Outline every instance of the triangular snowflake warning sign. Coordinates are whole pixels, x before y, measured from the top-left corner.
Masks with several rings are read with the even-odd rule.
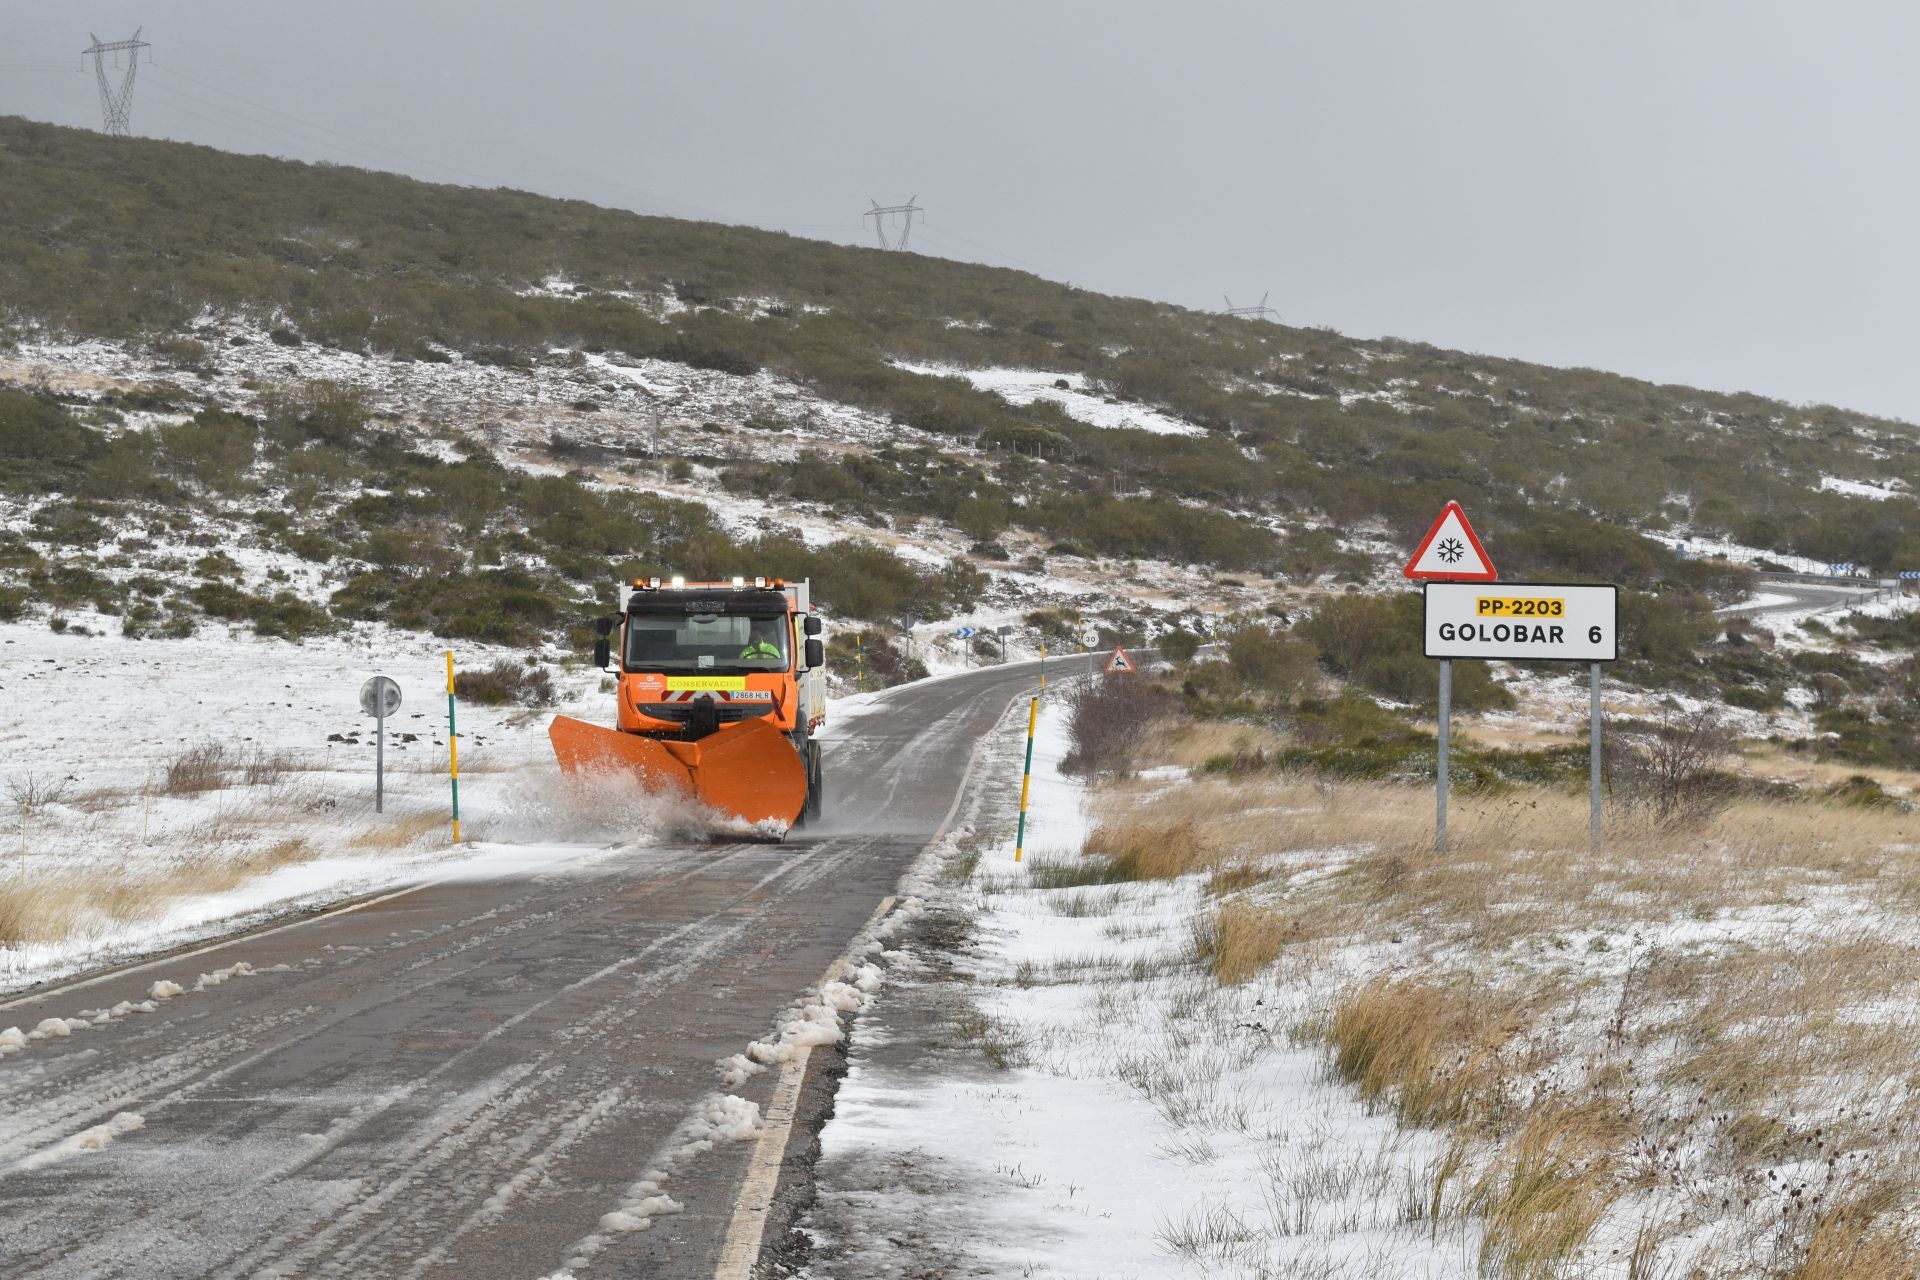
[[[1105,667],[1105,674],[1130,673],[1136,671],[1133,662],[1125,652],[1123,647],[1116,646]]]
[[[1403,572],[1410,579],[1473,581],[1494,581],[1497,573],[1458,503],[1450,501],[1429,531]]]

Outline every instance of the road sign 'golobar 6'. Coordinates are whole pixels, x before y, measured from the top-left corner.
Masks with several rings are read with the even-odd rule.
[[[1526,583],[1470,584],[1429,582],[1425,587],[1425,655],[1430,658],[1451,658],[1601,662],[1616,660],[1619,633],[1617,588],[1609,586]]]

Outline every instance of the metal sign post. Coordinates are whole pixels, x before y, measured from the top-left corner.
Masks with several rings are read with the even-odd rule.
[[[1406,578],[1427,582],[1493,582],[1498,573],[1458,501],[1448,501],[1402,571]],[[1433,653],[1430,638],[1427,656],[1440,658],[1436,766],[1436,803],[1435,850],[1441,854],[1447,851],[1447,824],[1450,787],[1450,720],[1452,685],[1451,656]]]
[[[1602,710],[1601,703],[1601,664],[1595,660],[1590,665],[1590,853],[1598,854],[1601,838],[1602,745],[1601,738]]]
[[[1429,581],[1424,588],[1424,653],[1440,662],[1439,741],[1436,850],[1445,852],[1449,772],[1451,663],[1454,658],[1514,661],[1575,661],[1588,663],[1590,670],[1590,851],[1598,853],[1601,837],[1602,753],[1601,664],[1617,659],[1619,630],[1618,589],[1612,586],[1517,582],[1467,583]]]
[[[1450,782],[1450,739],[1451,659],[1441,659],[1439,666],[1439,691],[1437,747],[1436,825],[1435,850],[1439,853],[1447,852],[1447,828]]]
[[[360,692],[360,702],[363,712],[376,717],[376,813],[384,813],[384,720],[401,705],[401,692],[397,682],[383,675],[377,675],[365,682]]]

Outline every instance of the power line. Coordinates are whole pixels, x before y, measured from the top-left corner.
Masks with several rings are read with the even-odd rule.
[[[310,147],[304,139],[290,139],[285,136],[274,137],[254,131],[230,120],[204,114],[177,104],[161,104],[168,110],[237,135],[251,139],[273,149],[270,154],[278,155],[291,151],[301,158],[317,162],[329,162],[330,158]],[[164,85],[154,85],[160,90],[217,111],[229,111],[229,114],[238,115],[218,105],[178,91]]]
[[[131,39],[104,44],[95,34],[91,46],[82,52],[82,57],[92,56],[101,102],[105,129],[109,136],[124,137],[129,135],[132,98],[141,50],[151,46],[139,38],[143,28],[138,28]],[[117,88],[110,84],[106,71],[105,54],[127,53],[124,73]]]
[[[434,169],[486,186],[508,185],[405,151],[365,139],[325,125],[314,122],[208,82],[168,64],[150,62],[150,66],[165,75],[182,79],[259,111],[274,115],[310,130],[331,135],[371,151],[388,155],[411,164]],[[228,111],[233,109],[199,99],[204,105]]]

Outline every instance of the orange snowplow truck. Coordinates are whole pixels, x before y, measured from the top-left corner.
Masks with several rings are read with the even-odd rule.
[[[787,828],[822,812],[820,746],[814,737],[825,722],[826,697],[821,619],[811,610],[809,582],[763,578],[694,583],[643,578],[621,588],[619,614],[597,619],[596,665],[617,672],[617,729],[560,716],[553,720],[549,735],[560,764],[567,772],[626,772],[650,789],[688,794],[719,813],[753,824]]]

